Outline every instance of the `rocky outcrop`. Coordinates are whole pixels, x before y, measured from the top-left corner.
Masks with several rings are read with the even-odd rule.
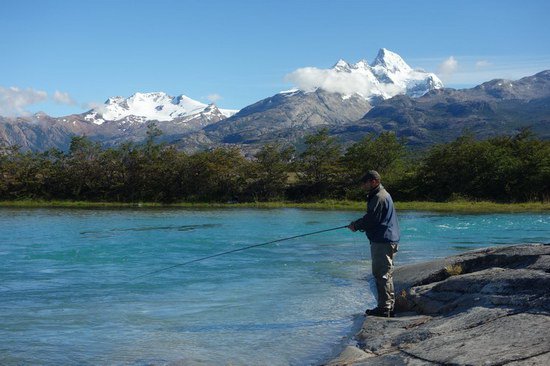
[[[360,332],[356,335],[357,347],[350,347],[328,365],[550,365],[550,245],[537,245],[533,244],[485,249],[430,262],[404,266],[396,269],[395,278],[398,316],[390,319],[367,317]]]

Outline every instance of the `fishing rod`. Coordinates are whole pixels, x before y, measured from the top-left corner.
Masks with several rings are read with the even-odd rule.
[[[293,236],[262,243],[248,246],[227,251],[203,257],[177,264],[157,270],[135,277],[130,280],[131,281],[148,276],[169,270],[177,267],[184,266],[189,264],[198,262],[220,256],[233,253],[271,244],[284,241],[307,236],[342,229],[349,226],[347,225],[337,227]]]

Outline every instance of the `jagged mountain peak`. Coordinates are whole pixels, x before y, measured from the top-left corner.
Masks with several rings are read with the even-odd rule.
[[[329,92],[341,94],[344,99],[356,94],[374,104],[377,100],[390,98],[396,95],[403,94],[413,97],[419,97],[434,89],[443,88],[443,83],[435,74],[411,68],[398,54],[382,47],[372,64],[363,59],[355,64],[351,64],[341,58],[331,69],[319,70],[311,67],[296,70],[288,76],[289,80],[296,81],[297,87],[305,92],[312,92],[318,89],[322,89]]]
[[[344,60],[343,59],[339,59],[337,63],[332,67],[333,70],[338,71],[345,72],[349,72],[350,70],[350,64]]]
[[[363,59],[359,61],[354,65],[354,68],[359,69],[366,69],[370,68],[370,66],[368,62],[365,60]]]
[[[401,56],[396,53],[384,48],[381,48],[378,53],[375,59],[371,65],[373,68],[380,67],[392,72],[405,72],[413,70],[403,59]]]

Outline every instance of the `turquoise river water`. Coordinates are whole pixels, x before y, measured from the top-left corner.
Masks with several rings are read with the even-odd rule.
[[[343,229],[277,243],[210,259],[139,278],[143,274],[205,256],[269,241],[344,225],[361,216],[362,212],[285,209],[236,209],[214,210],[151,209],[99,210],[63,209],[3,209],[0,213],[0,365],[168,365],[172,364],[237,365],[318,365],[331,358],[349,341],[365,309],[374,305],[370,276],[370,256],[365,235]],[[548,242],[550,235],[550,214],[455,215],[399,211],[402,238],[396,265],[428,260],[482,247],[520,243]]]

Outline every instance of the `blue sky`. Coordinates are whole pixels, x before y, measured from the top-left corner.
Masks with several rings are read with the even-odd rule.
[[[163,91],[173,96],[183,94],[205,103],[213,101],[222,108],[238,109],[292,87],[284,76],[302,67],[329,68],[341,58],[351,63],[364,59],[371,63],[380,48],[386,48],[401,55],[410,66],[435,73],[450,87],[469,87],[494,78],[517,79],[550,68],[550,3],[546,0],[500,1],[452,1],[284,0],[238,0],[126,1],[3,0],[0,4],[0,115],[32,113],[41,110],[53,116],[80,113],[112,96],[129,96],[136,92]]]

